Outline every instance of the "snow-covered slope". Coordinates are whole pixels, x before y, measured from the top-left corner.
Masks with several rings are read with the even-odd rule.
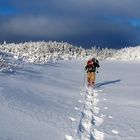
[[[139,103],[140,95],[140,84],[139,79],[140,81],[140,75],[139,71],[140,67],[140,63],[135,61],[131,62],[113,62],[103,61],[101,69],[100,74],[97,81],[97,85],[96,88],[98,89],[102,89],[103,91],[99,96],[99,106],[101,114],[103,114],[104,121],[102,125],[101,126],[101,131],[103,131],[105,135],[105,140],[139,140],[140,138],[140,101]]]
[[[17,70],[14,74],[4,73],[0,73],[0,79],[1,83],[0,88],[0,133],[0,139],[29,140],[60,140],[64,139],[65,134],[72,133],[73,129],[71,124],[70,117],[80,118],[80,112],[75,111],[74,107],[78,105],[78,100],[82,99],[81,98],[80,93],[80,88],[82,80],[81,76],[82,70],[82,63],[72,62],[63,62],[49,63],[45,65],[31,65],[25,64],[21,70]],[[79,69],[76,70],[77,65]]]
[[[140,97],[139,90],[140,92],[139,78],[140,76],[139,71],[140,67],[139,63],[133,62],[124,62],[114,61],[116,62],[108,61],[101,61],[101,67],[98,74],[95,89],[86,89],[86,83],[84,83],[84,67],[85,61],[81,60],[72,60],[68,61],[62,61],[50,62],[44,65],[22,63],[18,62],[21,64],[19,69],[13,69],[12,73],[8,71],[0,73],[0,139],[5,140],[73,140],[104,140],[140,140],[140,103],[139,101]]]

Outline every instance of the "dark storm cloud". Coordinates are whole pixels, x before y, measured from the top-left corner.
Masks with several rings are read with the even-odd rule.
[[[0,33],[0,41],[5,40],[21,41],[32,40],[46,40],[67,41],[73,44],[86,46],[99,45],[105,47],[121,47],[131,45],[135,45],[140,44],[140,12],[139,8],[140,2],[139,0],[125,0],[121,1],[115,0],[62,0],[40,0],[14,0],[11,2],[7,0],[3,2],[0,1]]]

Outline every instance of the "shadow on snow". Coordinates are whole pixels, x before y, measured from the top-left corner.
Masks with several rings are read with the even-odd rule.
[[[121,81],[120,79],[116,79],[118,80],[106,81],[102,83],[98,83],[94,86],[97,88],[102,87],[100,86],[104,86],[110,84],[114,84]]]

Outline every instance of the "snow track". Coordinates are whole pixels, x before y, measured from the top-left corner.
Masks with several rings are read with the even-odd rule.
[[[102,123],[103,121],[104,120],[96,115],[99,113],[99,107],[98,109],[97,105],[99,101],[97,98],[98,94],[98,91],[91,89],[93,88],[88,87],[86,90],[85,97],[84,108],[82,113],[82,117],[80,122],[79,124],[80,140],[103,140],[104,138],[104,133],[99,131],[93,127],[96,126],[97,129]]]

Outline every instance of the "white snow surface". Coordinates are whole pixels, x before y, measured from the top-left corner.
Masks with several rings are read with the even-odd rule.
[[[22,67],[18,69],[14,69],[13,71],[0,72],[0,140],[140,140],[140,71],[140,63],[133,61],[129,62],[113,61],[101,61],[99,71],[97,75],[96,82],[94,89],[86,87],[84,67],[85,65],[85,60],[70,60],[68,61],[62,60],[60,61],[50,62],[44,65],[23,63],[23,61],[19,62]]]

